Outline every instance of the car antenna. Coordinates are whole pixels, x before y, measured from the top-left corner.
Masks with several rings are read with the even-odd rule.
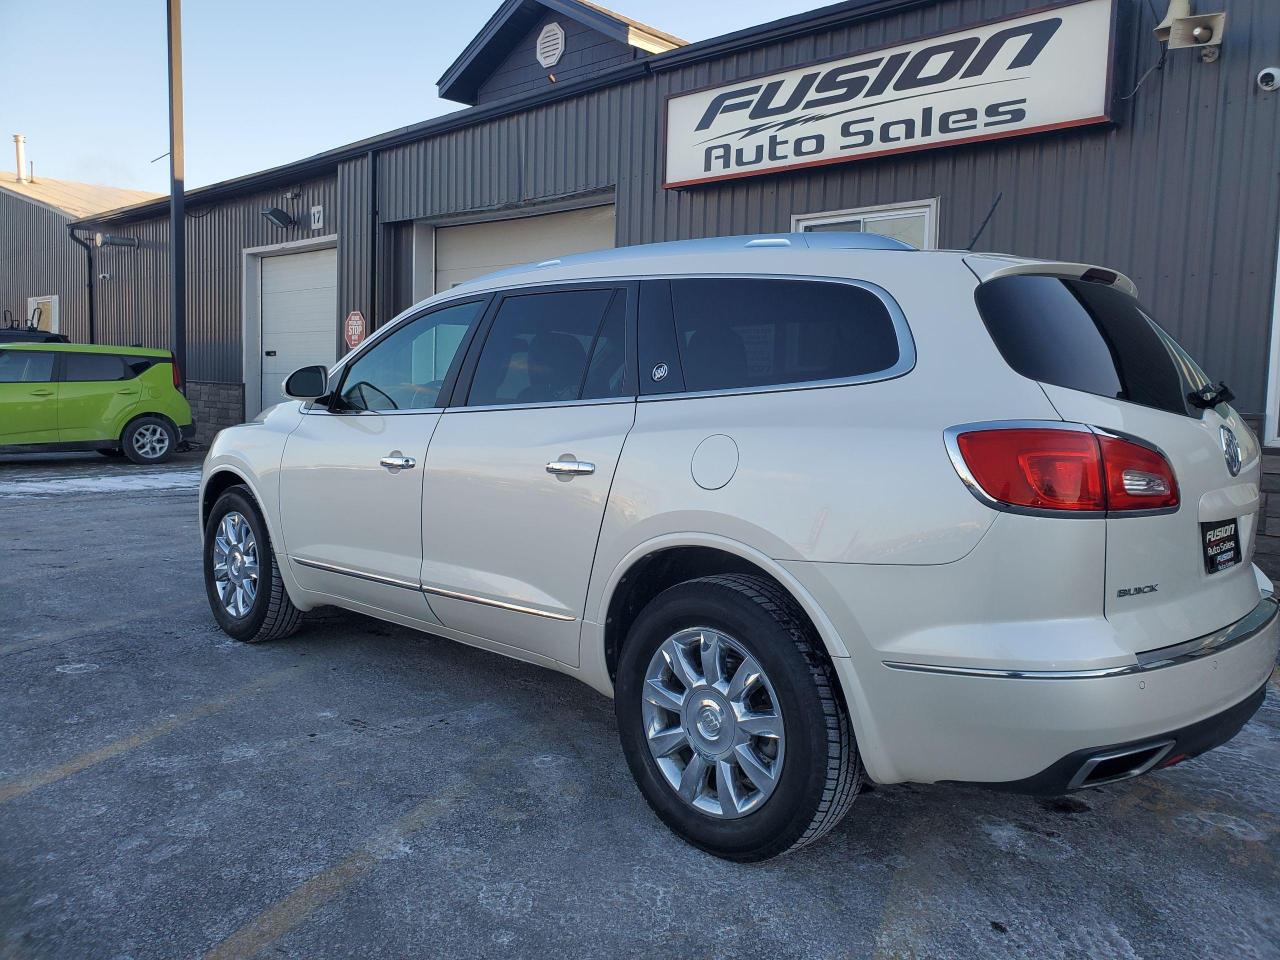
[[[965,248],[965,250],[972,251],[977,242],[983,233],[1001,200],[1003,196],[1003,190],[996,195],[990,209],[971,240]]]

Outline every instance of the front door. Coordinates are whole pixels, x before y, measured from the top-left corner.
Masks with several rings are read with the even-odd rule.
[[[422,585],[440,622],[451,628],[574,665],[578,664],[580,623],[598,536],[616,465],[635,414],[633,379],[627,359],[628,302],[634,300],[634,286],[597,285],[508,293],[498,305],[480,351],[469,359],[465,403],[445,411],[431,443],[424,486]]]
[[[304,589],[430,622],[437,622],[419,588],[422,489],[427,448],[440,420],[441,395],[456,374],[462,346],[484,312],[486,298],[446,306],[403,323],[375,341],[345,367],[332,404],[314,404],[286,442],[281,471],[280,513],[283,536],[294,576]]]
[[[54,381],[55,353],[17,349],[0,349],[0,445],[56,442],[58,438],[58,384]]]

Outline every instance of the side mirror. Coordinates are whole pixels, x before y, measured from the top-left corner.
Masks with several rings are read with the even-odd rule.
[[[285,381],[283,385],[284,393],[291,398],[301,400],[314,400],[324,396],[327,392],[328,370],[322,365],[314,365],[301,368],[293,372]]]

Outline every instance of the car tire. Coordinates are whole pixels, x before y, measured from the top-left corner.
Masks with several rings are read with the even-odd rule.
[[[674,832],[700,849],[729,860],[756,863],[816,841],[840,821],[860,790],[862,771],[853,730],[831,664],[816,633],[790,596],[767,577],[733,574],[704,577],[674,585],[649,602],[631,625],[619,658],[614,705],[623,749],[634,778],[651,807]],[[783,736],[754,737],[745,723],[773,712]],[[733,701],[733,681],[759,666],[753,699]],[[693,788],[694,800],[681,797],[687,775],[699,755],[708,776]],[[671,650],[685,650],[690,658],[680,669],[689,668],[693,685],[680,681],[672,667]],[[678,710],[665,692],[654,695],[653,684],[685,688]],[[774,772],[768,794],[747,775],[756,778],[761,767]],[[702,691],[702,709],[715,726],[705,728],[690,691]],[[686,743],[661,759],[658,754],[683,734]],[[704,685],[714,668],[716,696]],[[707,664],[714,638],[718,667]],[[707,736],[725,738],[713,744]]]
[[[131,421],[126,427],[122,435],[121,444],[125,455],[134,463],[143,465],[163,463],[170,459],[175,451],[179,440],[176,430],[168,420],[158,416],[146,415]]]
[[[222,630],[235,639],[247,642],[258,642],[282,639],[296,632],[302,621],[302,614],[292,603],[286,591],[275,561],[269,534],[257,506],[246,487],[237,486],[229,489],[218,498],[205,525],[203,549],[204,576],[208,600],[214,616]],[[249,560],[253,560],[253,586],[249,589]]]

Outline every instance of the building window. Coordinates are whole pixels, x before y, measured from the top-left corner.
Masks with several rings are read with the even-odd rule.
[[[842,231],[876,233],[904,241],[920,249],[934,249],[937,245],[938,199],[932,199],[909,203],[883,205],[792,216],[792,231],[797,232],[815,232]]]
[[[27,313],[26,324],[45,331],[54,332],[59,332],[59,298],[56,294],[51,296],[33,297],[27,298]]]

